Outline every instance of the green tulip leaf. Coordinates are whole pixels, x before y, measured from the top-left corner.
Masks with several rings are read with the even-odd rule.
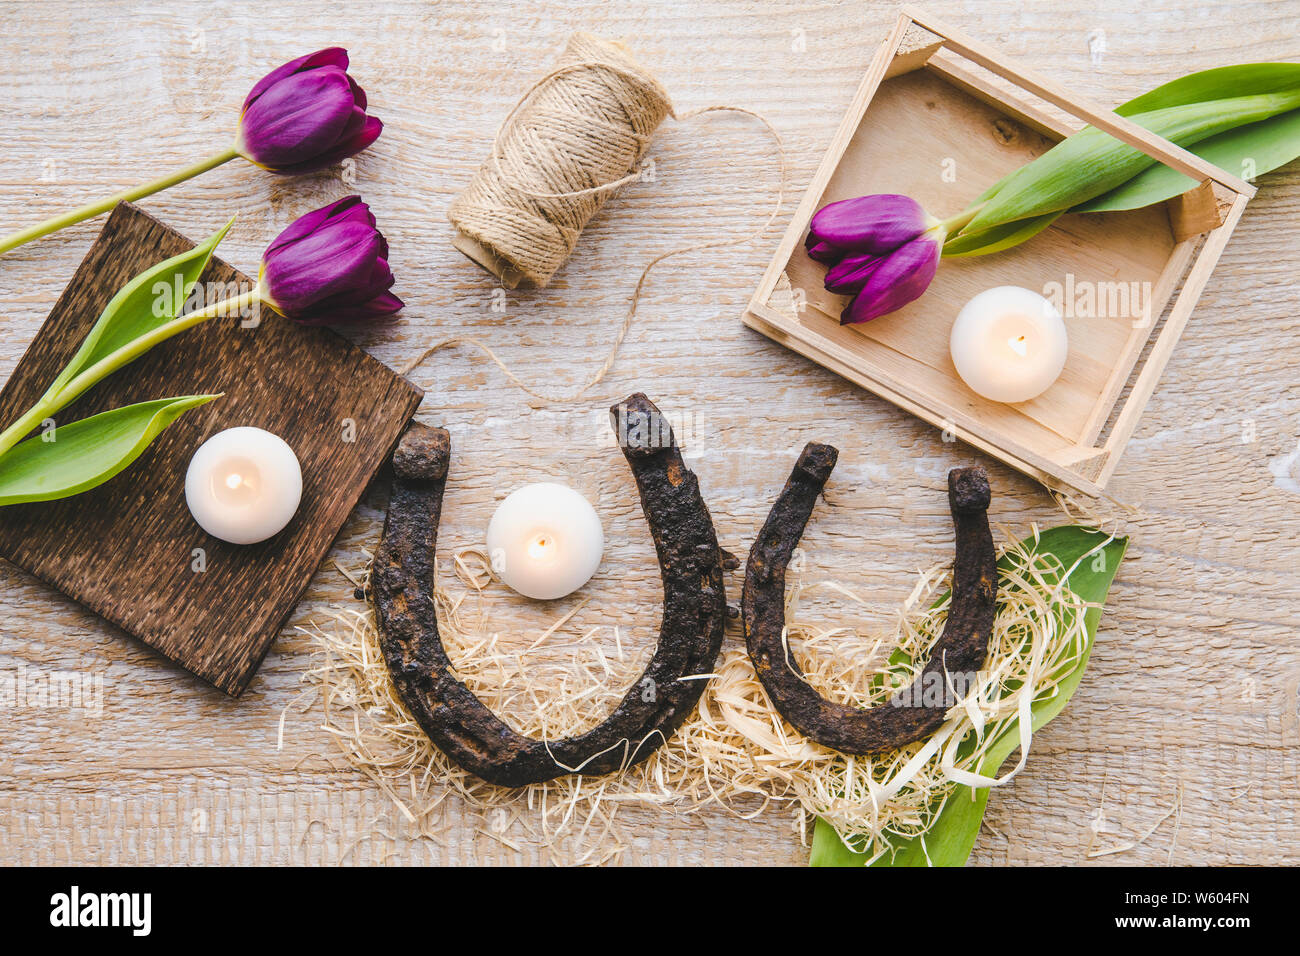
[[[1088,643],[1072,670],[1061,680],[1052,696],[1035,702],[1031,705],[1032,729],[1036,732],[1062,712],[1083,677],[1095,640],[1102,607],[1128,544],[1125,538],[1108,539],[1107,535],[1076,524],[1046,530],[1021,542],[1025,551],[1055,558],[1069,573],[1066,584],[1081,599],[1090,605],[1083,613]],[[878,858],[872,866],[963,866],[976,841],[989,796],[990,789],[959,786],[950,795],[925,835],[895,842],[896,853]],[[868,856],[849,849],[830,825],[818,819],[809,860],[812,866],[864,866]],[[1019,748],[1019,722],[1014,720],[990,747],[977,770],[984,776],[996,776],[1003,762]],[[1058,605],[1055,612],[1059,615],[1078,612]],[[1005,570],[1010,566],[1006,556],[998,564]],[[1043,575],[1049,581],[1055,580],[1050,573]]]
[[[54,428],[51,434],[39,434],[15,446],[0,456],[0,506],[65,498],[91,489],[109,480],[135,461],[156,436],[185,412],[215,399],[220,395],[194,395],[145,402],[118,408]]]
[[[1220,99],[1227,93],[1234,97],[1286,92],[1300,87],[1300,63],[1263,63],[1240,64],[1201,71],[1171,81],[1126,102],[1113,111],[1127,117],[1154,110]]]
[[[964,230],[975,233],[1000,224],[1070,209],[1122,185],[1157,161],[1096,127],[1086,127],[1009,175]],[[1242,125],[1262,121],[1300,107],[1300,86],[1285,91],[1178,105],[1130,115],[1131,121],[1178,145],[1188,146]]]
[[[977,233],[958,233],[947,240],[941,250],[944,258],[971,257],[995,253],[1021,244],[1047,228],[1061,216],[1063,212],[1052,212],[1037,217],[1005,223]]]
[[[1300,156],[1300,109],[1227,131],[1193,145],[1189,148],[1197,155],[1224,170],[1248,179],[1275,169]],[[1173,198],[1198,185],[1197,181],[1163,164],[1157,163],[1115,189],[1070,210],[1074,212],[1102,212],[1135,209]]]
[[[223,228],[193,249],[155,265],[136,276],[114,295],[86,336],[74,357],[55,379],[42,400],[55,398],[78,375],[147,333],[174,320],[197,284],[216,247],[233,224],[233,218]],[[160,283],[169,289],[165,295],[156,290]]]
[[[1300,63],[1249,63],[1202,71],[1168,82],[1117,107],[1115,111],[1228,171],[1240,170],[1244,179],[1270,171],[1300,155],[1300,120],[1293,113],[1300,104],[1292,100],[1300,88]],[[1051,211],[1098,212],[1138,208],[1169,199],[1196,185],[1192,180],[1089,126],[1058,144],[1029,165],[1012,172],[988,188],[967,207],[976,214],[945,247],[946,256],[978,255],[1010,248],[1036,234],[1010,225]],[[1277,109],[1262,117],[1257,111],[1268,104],[1270,96]],[[993,228],[1008,226],[1007,232],[993,233]],[[1243,108],[1234,117],[1231,112],[1237,105]]]

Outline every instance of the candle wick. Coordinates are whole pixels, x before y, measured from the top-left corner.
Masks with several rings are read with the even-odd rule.
[[[1016,338],[1008,340],[1009,347],[1020,356],[1024,357],[1027,353],[1026,338],[1023,334]]]
[[[529,543],[527,548],[529,556],[536,559],[541,559],[547,556],[552,545],[548,536],[544,534],[540,534]]]

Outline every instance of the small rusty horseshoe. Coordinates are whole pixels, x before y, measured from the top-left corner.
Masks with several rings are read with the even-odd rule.
[[[943,723],[945,712],[959,700],[953,678],[965,678],[977,671],[985,661],[996,608],[997,575],[995,550],[986,515],[991,496],[987,475],[981,467],[953,469],[948,477],[950,507],[957,537],[951,602],[943,633],[931,649],[929,661],[914,681],[884,704],[868,709],[831,703],[811,688],[782,638],[785,628],[785,574],[788,563],[839,455],[835,447],[813,442],[806,445],[748,556],[742,598],[742,617],[749,656],[768,695],[778,712],[804,735],[832,749],[849,754],[867,754],[895,748],[931,734]]]
[[[448,432],[413,422],[393,453],[394,477],[391,501],[372,574],[382,650],[399,693],[426,734],[457,764],[495,785],[518,787],[572,773],[605,774],[643,761],[672,735],[692,712],[708,681],[690,677],[711,673],[721,647],[727,613],[722,570],[737,567],[739,562],[719,548],[711,517],[700,494],[696,477],[685,465],[668,422],[644,394],[635,394],[611,409],[611,419],[634,476],[659,559],[664,595],[661,631],[655,654],[643,674],[604,722],[579,736],[549,742],[527,737],[510,728],[455,677],[439,635],[433,591],[435,545],[450,452]]]

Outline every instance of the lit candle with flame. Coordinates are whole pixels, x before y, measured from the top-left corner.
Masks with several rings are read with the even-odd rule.
[[[603,531],[599,518],[590,503],[577,491],[558,483],[536,483],[522,487],[505,498],[495,512],[487,528],[486,543],[493,569],[506,585],[526,597],[547,600],[563,597],[585,584],[597,570],[603,554]]]
[[[1013,403],[1028,401],[1043,393],[1062,373],[1068,352],[1068,336],[1060,313],[1048,300],[1031,290],[1012,286],[1000,286],[980,292],[962,308],[953,325],[950,337],[951,356],[959,376],[975,392],[994,401]]]
[[[256,427],[236,427],[216,433],[196,451],[187,470],[185,488],[187,504],[196,522],[211,535],[234,544],[252,544],[273,536],[285,527],[296,513],[301,500],[302,478],[300,465],[291,447],[276,435]]]

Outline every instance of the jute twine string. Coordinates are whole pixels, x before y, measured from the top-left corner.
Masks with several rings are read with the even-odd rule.
[[[457,229],[482,244],[536,285],[544,286],[569,257],[583,229],[616,189],[637,177],[637,166],[659,124],[674,111],[666,90],[618,44],[582,32],[571,37],[555,68],[535,82],[502,122],[487,158],[465,190],[453,201],[447,216]]]
[[[649,273],[665,259],[691,252],[737,245],[760,237],[777,217],[783,204],[787,162],[782,139],[765,116],[741,107],[714,105],[676,114],[660,82],[636,63],[621,45],[579,32],[571,38],[558,66],[533,84],[502,123],[489,156],[465,191],[454,200],[447,215],[453,224],[506,266],[542,288],[570,255],[585,226],[616,190],[640,178],[638,165],[656,129],[667,115],[681,122],[709,113],[728,112],[750,116],[763,125],[774,141],[779,159],[779,177],[773,209],[760,226],[740,236],[691,243],[657,255],[644,266],[634,287],[626,313],[606,358],[592,377],[576,391],[560,395],[543,392],[522,381],[488,344],[474,337],[454,336],[430,345],[400,371],[406,376],[441,349],[462,345],[477,348],[494,363],[511,383],[542,403],[575,401],[604,379],[614,362],[633,322]]]

